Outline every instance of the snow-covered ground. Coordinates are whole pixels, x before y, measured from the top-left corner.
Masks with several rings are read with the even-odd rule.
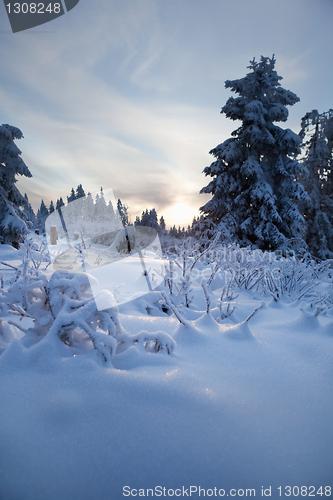
[[[266,288],[250,285],[256,282],[253,270],[264,254],[257,254],[259,259],[245,269],[253,276],[243,283],[218,272],[211,283],[207,283],[214,260],[200,259],[190,275],[193,299],[188,308],[180,305],[187,286],[178,278],[179,294],[169,295],[170,285],[120,306],[119,318],[122,328],[131,335],[145,332],[171,336],[177,345],[170,355],[164,348],[158,352],[139,342],[125,349],[119,344],[110,364],[104,363],[96,350],[86,348],[84,353],[61,342],[57,336],[46,335],[38,342],[28,342],[23,332],[7,322],[14,320],[25,329],[32,327],[32,318],[9,315],[3,306],[0,328],[3,353],[0,357],[0,411],[1,433],[0,499],[54,500],[84,499],[118,500],[128,497],[199,497],[210,496],[249,496],[278,498],[290,496],[330,497],[333,481],[333,347],[332,272],[326,269],[300,273],[296,260],[293,265],[295,281],[276,292],[266,279]],[[21,252],[2,245],[0,249],[0,261],[21,267]],[[5,291],[9,289],[14,272],[1,265]],[[221,304],[219,298],[227,281],[231,284]],[[288,275],[282,260],[273,264]],[[229,270],[238,267],[229,253]],[[309,274],[319,283],[310,290]],[[210,296],[209,314],[203,290]],[[183,323],[171,311],[173,305]],[[220,269],[225,271],[226,265],[220,259]],[[189,254],[188,263],[195,261]]]

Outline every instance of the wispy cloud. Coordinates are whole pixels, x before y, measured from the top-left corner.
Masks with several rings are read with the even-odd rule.
[[[160,212],[175,204],[185,202],[195,210],[206,201],[197,193],[207,182],[201,170],[213,160],[207,152],[230,135],[237,125],[220,116],[219,111],[231,93],[223,88],[225,79],[245,76],[249,59],[275,53],[277,58],[277,71],[285,79],[281,82],[295,92],[303,90],[316,68],[316,59],[313,55],[314,41],[319,44],[322,30],[326,33],[324,53],[330,54],[327,37],[332,41],[332,32],[324,29],[329,22],[321,5],[317,24],[314,19],[310,0],[294,0],[297,5],[292,8],[289,0],[281,0],[278,7],[263,0],[223,2],[212,0],[203,3],[186,0],[179,2],[147,0],[125,0],[121,2],[101,0],[98,10],[95,4],[80,2],[73,12],[53,22],[54,32],[34,37],[21,34],[6,39],[9,43],[0,45],[2,75],[0,83],[1,112],[7,121],[22,128],[26,138],[18,144],[34,178],[19,182],[37,206],[43,196],[47,201],[69,194],[70,188],[82,183],[86,190],[112,187],[116,195],[128,203],[134,214],[155,206]],[[305,21],[306,27],[312,23],[312,42],[301,41]],[[297,126],[307,107],[299,103],[293,123]],[[308,8],[311,16],[301,20],[297,10],[302,3],[306,17]],[[333,77],[331,68],[326,67],[325,81],[330,83]],[[328,87],[320,96],[322,102],[331,95]],[[314,99],[320,99],[312,87],[307,93]]]

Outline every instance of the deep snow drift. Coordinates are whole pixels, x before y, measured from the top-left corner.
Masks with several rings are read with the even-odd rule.
[[[166,275],[165,286],[119,308],[119,320],[122,328],[129,336],[169,335],[175,343],[169,354],[165,348],[156,353],[150,343],[119,344],[109,364],[104,362],[99,351],[86,344],[82,350],[60,341],[59,336],[47,334],[35,340],[8,322],[12,320],[26,330],[33,327],[33,319],[10,313],[2,307],[0,373],[0,409],[1,437],[0,498],[4,500],[102,499],[118,500],[136,492],[138,496],[198,496],[199,485],[208,496],[246,496],[246,489],[255,489],[255,497],[262,497],[262,487],[275,498],[288,495],[288,487],[304,487],[302,496],[328,497],[333,483],[333,394],[332,356],[333,350],[332,272],[328,263],[324,271],[305,263],[301,265],[296,261],[277,260],[271,265],[287,279],[260,279],[253,270],[263,265],[263,253],[249,265],[250,252],[237,250],[247,258],[241,264],[231,251],[223,261],[217,254],[200,259],[189,275],[190,290],[181,274],[172,276],[173,294],[170,295],[170,272]],[[0,260],[21,269],[22,252],[3,245],[0,249]],[[14,271],[2,265],[5,294],[13,285]],[[170,258],[180,264],[179,272],[183,270],[184,253]],[[188,271],[195,258],[187,251],[186,264]],[[209,282],[215,261],[220,268]],[[172,312],[172,305],[184,323],[180,323]],[[224,300],[219,300],[224,287]]]

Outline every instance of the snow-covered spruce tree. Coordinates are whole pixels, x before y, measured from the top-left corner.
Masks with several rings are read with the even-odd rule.
[[[23,133],[18,128],[8,125],[1,125],[0,128],[0,242],[13,245],[17,247],[20,241],[22,241],[23,237],[28,231],[27,227],[24,221],[25,217],[20,208],[26,204],[26,200],[21,194],[15,185],[17,181],[16,176],[20,175],[28,177],[33,177],[28,168],[20,156],[21,152],[14,142],[14,140],[23,138]]]
[[[56,205],[56,210],[60,210],[58,209],[65,205],[61,196],[60,199],[57,200]]]
[[[103,221],[107,219],[108,214],[108,210],[104,195],[103,189],[101,187],[99,194],[96,194],[94,209],[95,219],[97,221]]]
[[[81,183],[77,186],[76,193],[76,199],[78,199],[84,197],[85,197],[85,193]]]
[[[211,240],[214,236],[219,230],[218,230],[217,226],[211,218],[202,216],[196,218],[194,217],[192,221],[192,225],[190,229],[189,234],[197,239],[201,240],[201,244],[203,249],[206,245],[209,245]],[[222,236],[224,242],[230,242],[231,239],[229,233],[227,235],[225,230]]]
[[[75,192],[73,187],[71,190],[71,192],[70,196],[67,196],[67,203],[69,203],[75,200],[76,198]]]
[[[143,211],[140,219],[140,216],[136,216],[136,218],[134,224],[136,226],[143,226],[146,219],[147,221],[149,217],[149,213],[147,208],[146,211]]]
[[[157,213],[155,208],[154,208],[149,211],[149,219],[148,227],[152,227],[153,228],[157,231],[159,231],[160,228],[158,222],[158,218]]]
[[[166,229],[166,225],[163,215],[162,215],[159,221],[159,231],[163,233],[165,233]]]
[[[40,207],[37,212],[37,224],[40,231],[44,233],[45,231],[45,223],[47,216],[48,218],[49,213],[48,209],[45,204],[43,200],[44,199],[42,199]]]
[[[36,216],[32,207],[29,201],[27,194],[25,193],[24,197],[26,202],[23,208],[24,219],[28,228],[34,228],[36,225]]]
[[[252,244],[263,249],[280,247],[286,244],[290,238],[303,237],[305,222],[297,207],[298,201],[307,199],[307,195],[303,187],[297,181],[297,177],[305,170],[295,157],[300,151],[300,137],[288,129],[279,128],[274,122],[286,121],[288,116],[287,105],[292,105],[299,101],[298,97],[290,91],[282,88],[279,82],[282,78],[274,71],[275,61],[274,57],[261,57],[260,62],[250,61],[250,72],[242,79],[225,82],[225,87],[238,94],[236,98],[230,97],[221,111],[230,119],[242,121],[240,127],[233,132],[231,137],[209,152],[217,159],[209,166],[204,169],[204,174],[214,179],[200,192],[213,194],[213,198],[200,209],[205,214],[205,218],[215,223],[220,231],[230,233],[234,240],[242,244]]]
[[[305,154],[302,161],[308,172],[302,179],[304,186],[309,194],[310,200],[304,207],[304,211],[307,223],[307,242],[310,252],[316,256],[322,258],[333,258],[333,185],[332,178],[333,156],[333,110],[319,114],[318,110],[313,110],[302,117],[300,136],[304,140]]]
[[[54,205],[52,200],[51,199],[50,205],[48,211],[49,209],[49,214],[53,213],[55,210]]]
[[[118,199],[117,204],[118,213],[119,213],[123,226],[125,226],[129,225],[130,221],[129,223],[128,207],[127,205],[122,203],[120,199]]]

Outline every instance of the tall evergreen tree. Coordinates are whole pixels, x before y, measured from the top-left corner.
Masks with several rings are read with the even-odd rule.
[[[136,216],[136,218],[134,222],[134,226],[139,226],[141,225],[141,221],[140,216]]]
[[[16,176],[19,175],[27,177],[33,177],[28,168],[20,156],[21,152],[14,142],[14,140],[23,138],[23,134],[18,128],[8,125],[0,125],[0,242],[10,244],[17,247],[19,243],[23,238],[28,229],[24,221],[24,215],[21,209],[26,203],[26,199],[21,194],[15,185],[17,181]]]
[[[72,187],[70,196],[67,196],[67,202],[69,203],[75,200],[76,198],[75,192],[73,188]]]
[[[159,221],[159,227],[161,232],[165,232],[166,230],[166,224],[163,216],[162,215]]]
[[[49,212],[42,198],[40,208],[38,209],[37,216],[37,222],[39,229],[41,232],[45,232],[45,221],[49,214]]]
[[[76,199],[78,199],[84,197],[85,197],[85,193],[83,189],[82,184],[80,184],[77,186],[76,193]]]
[[[85,219],[90,219],[90,220],[94,218],[94,201],[90,192],[88,192],[85,202]]]
[[[61,196],[60,199],[57,200],[56,205],[56,210],[57,210],[63,206],[65,205]]]
[[[95,204],[94,208],[96,220],[107,220],[108,216],[108,210],[104,195],[104,193],[102,187],[99,193],[100,194],[96,194]]]
[[[122,203],[120,199],[118,199],[117,204],[118,213],[119,213],[123,226],[125,226],[129,225],[129,218],[128,211],[128,207],[127,205]]]
[[[27,227],[30,228],[34,228],[36,225],[36,216],[32,207],[29,201],[27,194],[25,193],[24,197],[26,202],[23,208],[23,212]]]
[[[292,105],[299,101],[298,97],[290,91],[282,88],[279,82],[282,78],[274,71],[275,61],[274,57],[261,57],[260,62],[250,61],[249,72],[244,78],[225,82],[225,86],[240,96],[230,97],[221,111],[230,119],[242,121],[241,126],[233,132],[231,137],[209,152],[216,160],[204,170],[205,175],[214,178],[201,192],[213,194],[213,198],[200,209],[206,216],[205,218],[216,224],[222,232],[228,231],[236,241],[246,244],[253,244],[260,248],[276,248],[286,243],[289,238],[300,237],[304,234],[305,221],[298,208],[298,201],[307,199],[306,192],[296,179],[304,170],[294,156],[300,152],[300,138],[289,129],[281,129],[274,122],[286,122],[288,115],[287,105]]]
[[[208,243],[215,235],[218,230],[217,226],[211,218],[202,216],[198,217],[193,217],[192,224],[189,233],[189,235],[196,238],[201,240],[204,245]],[[220,224],[219,230],[221,233],[223,240],[229,243],[233,240],[230,234],[230,229],[224,230],[227,229]]]
[[[49,209],[49,214],[53,213],[55,210],[54,205],[52,200],[51,199],[50,205],[48,211]]]
[[[303,160],[303,164],[307,169],[307,174],[302,177],[303,183],[310,196],[310,201],[304,207],[304,211],[307,223],[307,241],[310,251],[319,258],[333,258],[333,189],[332,178],[333,156],[333,110],[320,114],[316,109],[302,117],[300,136],[304,141],[305,153]]]
[[[140,223],[141,226],[146,226],[149,220],[149,212],[147,208],[146,210],[142,212]]]
[[[108,212],[108,216],[111,221],[114,221],[115,219],[115,214],[113,206],[111,201],[110,199],[107,206]]]
[[[149,215],[148,222],[147,226],[150,227],[154,228],[157,232],[159,229],[158,218],[157,213],[155,208],[154,208],[149,211]]]

